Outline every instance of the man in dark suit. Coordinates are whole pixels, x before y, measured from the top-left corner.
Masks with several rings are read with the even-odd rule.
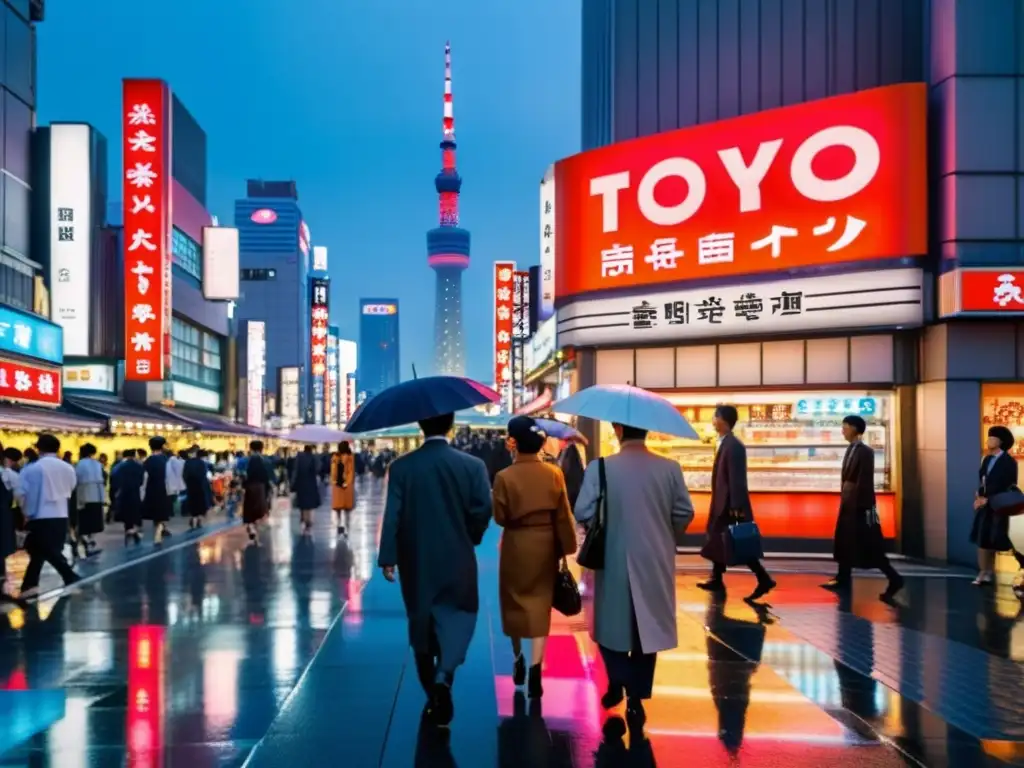
[[[745,446],[733,432],[738,419],[737,409],[729,404],[716,407],[713,424],[719,436],[712,474],[712,492],[707,531],[707,541],[700,554],[713,563],[713,571],[710,579],[697,585],[704,590],[716,592],[725,591],[724,576],[726,571],[728,556],[725,537],[730,525],[738,521],[750,522],[754,520],[747,483],[747,462]],[[745,563],[757,578],[757,587],[746,599],[759,600],[777,585],[758,559]]]
[[[446,437],[454,424],[454,414],[445,414],[418,423],[426,438],[419,448],[395,460],[390,466],[385,512],[377,561],[387,581],[394,581],[397,567],[407,614],[410,644],[414,651],[418,675],[428,697],[425,716],[436,725],[448,726],[454,714],[451,689],[456,668],[464,662],[476,623],[478,611],[478,575],[475,548],[481,541],[492,517],[491,496],[487,467],[481,460],[451,446]]]
[[[865,420],[856,414],[843,419],[842,431],[849,444],[842,462],[840,507],[834,537],[833,554],[838,566],[837,575],[822,587],[835,591],[848,590],[852,585],[852,572],[854,568],[878,568],[888,577],[888,587],[880,596],[882,600],[889,600],[904,587],[904,580],[888,560],[884,546],[884,540],[876,508],[874,466],[875,451],[862,441],[867,428]]]

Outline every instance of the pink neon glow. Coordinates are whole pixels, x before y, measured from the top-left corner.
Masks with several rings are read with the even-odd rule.
[[[252,222],[259,224],[272,224],[279,218],[274,210],[265,208],[256,211],[250,216]]]
[[[435,254],[428,257],[428,266],[432,267],[439,266],[455,266],[468,268],[470,261],[469,257],[459,254]]]

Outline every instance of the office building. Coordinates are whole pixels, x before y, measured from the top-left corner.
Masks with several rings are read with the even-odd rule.
[[[360,300],[359,340],[357,347],[358,361],[356,373],[357,379],[357,403],[387,388],[398,384],[400,380],[399,308],[398,299],[374,298]]]

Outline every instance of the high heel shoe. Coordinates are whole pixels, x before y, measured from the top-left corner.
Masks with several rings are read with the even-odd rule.
[[[516,656],[514,663],[513,678],[514,685],[518,687],[523,685],[526,681],[526,677],[527,671],[524,657],[521,652],[520,654]]]
[[[530,667],[529,671],[528,686],[528,694],[529,698],[539,698],[543,696],[542,677],[542,664],[537,664]]]

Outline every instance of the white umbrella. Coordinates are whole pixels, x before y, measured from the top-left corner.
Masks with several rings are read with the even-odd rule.
[[[319,425],[308,425],[301,425],[281,437],[286,440],[308,444],[335,443],[345,441],[351,442],[357,438],[346,432]]]
[[[631,385],[595,385],[582,390],[567,398],[553,404],[552,409],[555,413],[579,416],[607,422],[617,423],[649,431],[657,432],[695,440],[699,438],[698,434],[676,407],[662,396]]]

